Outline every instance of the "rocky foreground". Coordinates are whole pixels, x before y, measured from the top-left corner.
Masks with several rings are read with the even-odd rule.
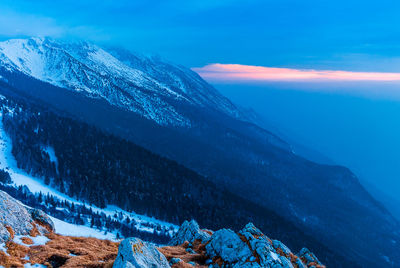
[[[304,248],[296,256],[284,244],[277,240],[272,240],[265,235],[251,223],[247,224],[242,230],[236,233],[228,229],[222,229],[215,232],[208,230],[202,230],[194,220],[184,222],[168,246],[158,248],[154,245],[136,238],[127,238],[120,243],[92,238],[62,236],[55,233],[54,226],[50,218],[39,210],[28,208],[0,190],[0,266],[7,267],[39,267],[106,267],[125,268],[138,267],[142,268],[171,267],[175,268],[196,267],[207,267],[216,268],[224,267],[241,268],[274,267],[301,268],[310,267],[319,268],[324,267],[313,253]]]
[[[119,247],[119,252],[113,267],[119,268],[124,267],[194,267],[211,267],[215,268],[224,267],[242,268],[273,267],[298,268],[313,267],[318,268],[325,267],[319,261],[316,256],[307,249],[303,248],[298,255],[293,254],[284,244],[277,240],[272,240],[265,235],[251,223],[247,224],[242,230],[236,233],[228,229],[222,229],[215,232],[208,230],[201,230],[196,222],[193,220],[184,222],[175,236],[172,240],[170,246],[162,247],[157,249],[150,244],[135,238],[129,238],[122,241]]]

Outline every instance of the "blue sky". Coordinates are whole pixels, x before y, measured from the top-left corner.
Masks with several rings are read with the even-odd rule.
[[[248,0],[244,1],[230,0],[198,0],[98,1],[88,0],[74,1],[60,0],[56,1],[0,0],[0,39],[30,36],[49,36],[68,39],[81,38],[107,45],[116,45],[144,53],[155,53],[188,67],[201,67],[214,63],[289,68],[291,72],[305,69],[350,71],[364,76],[362,72],[385,72],[400,73],[400,1],[333,0]],[[400,83],[343,81],[339,83],[328,81],[310,83],[289,81],[276,83],[269,81],[211,81],[218,89],[240,104],[252,107],[272,122],[309,146],[319,151],[340,164],[344,164],[356,172],[359,176],[393,197],[400,196],[400,138]]]
[[[1,0],[0,5],[0,36],[47,35],[70,38],[75,37],[89,39],[99,42],[117,44],[144,52],[159,53],[165,57],[190,67],[199,67],[209,63],[232,63],[252,65],[355,70],[398,71],[400,67],[398,54],[400,39],[399,2],[386,0],[378,1],[337,1],[315,0],[302,1],[294,0],[249,0],[245,1],[229,0],[212,1],[208,0],[137,1],[117,0],[95,1],[91,0],[73,1],[61,0],[55,1]]]

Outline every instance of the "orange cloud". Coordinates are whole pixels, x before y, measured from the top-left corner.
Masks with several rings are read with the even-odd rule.
[[[297,69],[283,68],[274,68],[268,67],[233,64],[221,64],[215,63],[199,68],[192,68],[196,72],[206,80],[217,81],[300,81],[400,81],[400,73],[368,72],[336,71],[330,70]]]

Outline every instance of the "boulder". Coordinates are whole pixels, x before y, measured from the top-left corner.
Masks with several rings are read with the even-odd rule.
[[[143,241],[137,238],[127,238],[120,243],[118,250],[118,255],[114,263],[113,268],[169,268],[170,266],[166,258],[157,250],[155,246],[149,243]]]
[[[30,212],[33,219],[35,221],[45,226],[51,231],[55,231],[55,227],[54,224],[48,215],[43,212],[42,210],[31,208],[29,208],[29,212]]]
[[[174,257],[179,256],[175,254],[166,254],[172,267],[190,267],[194,265],[207,266],[210,268],[266,268],[302,268],[310,267],[317,268],[324,268],[317,258],[307,249],[303,249],[298,256],[292,253],[288,247],[278,240],[272,240],[258,229],[252,223],[248,223],[244,228],[237,233],[228,229],[222,229],[215,232],[200,230],[198,224],[194,221],[189,222],[185,221],[174,238],[172,244],[180,246],[171,246],[160,249],[163,252],[171,252],[171,248],[180,248],[179,263]],[[210,238],[208,232],[212,233]]]
[[[201,230],[198,224],[195,220],[191,220],[189,223],[189,221],[185,221],[180,227],[178,231],[173,238],[170,243],[172,245],[180,245],[187,241],[192,244],[195,240],[201,240],[203,244],[204,243],[205,243],[210,239],[211,235],[205,231]]]
[[[272,243],[273,246],[276,251],[279,252],[280,255],[283,255],[288,257],[292,253],[288,247],[286,246],[281,242],[277,240],[273,240]]]
[[[238,233],[242,238],[249,246],[252,251],[253,255],[257,261],[256,267],[282,267],[289,268],[293,267],[290,260],[286,257],[289,257],[290,251],[287,247],[280,242],[276,240],[272,241],[270,238],[265,235],[257,228],[251,223],[249,223]],[[282,247],[283,250],[277,251],[275,246]],[[282,253],[283,251],[287,252],[287,255]]]
[[[313,267],[311,266],[318,267],[324,267],[323,265],[318,259],[310,250],[306,248],[302,248],[300,251],[300,253],[298,255],[303,262],[304,263],[305,263],[307,267]]]
[[[54,225],[50,218],[41,211],[29,208],[23,205],[23,204],[6,193],[0,190],[0,242],[2,243],[7,241],[11,239],[13,235],[29,235],[32,229],[34,229],[36,224],[39,220],[45,224],[51,226],[54,231]],[[38,232],[47,232],[42,228],[38,228]]]
[[[169,265],[173,265],[178,263],[182,261],[181,260],[180,258],[172,258],[169,263],[171,264]]]
[[[241,240],[237,234],[231,230],[225,229],[221,229],[213,234],[209,242],[206,246],[206,251],[208,256],[212,258],[216,258],[220,257],[223,262],[232,263],[244,263],[252,257],[252,253],[249,248],[247,244]]]
[[[267,265],[271,258],[270,252],[274,251],[272,245],[272,241],[266,236],[257,228],[251,223],[248,223],[239,233],[242,237],[242,239],[248,243],[256,258],[258,258],[261,265]]]

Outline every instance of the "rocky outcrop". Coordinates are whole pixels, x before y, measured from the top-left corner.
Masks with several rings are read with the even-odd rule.
[[[186,241],[192,242],[196,240],[200,240],[204,243],[205,243],[209,240],[211,236],[211,232],[206,230],[200,230],[198,223],[194,220],[189,221],[185,221],[180,227],[178,231],[170,243],[172,245],[180,245],[184,243]]]
[[[317,267],[321,264],[317,257],[309,250],[306,248],[302,248],[299,254],[300,259],[309,267]]]
[[[212,259],[219,259],[225,263],[245,263],[248,258],[252,256],[252,252],[251,251],[245,242],[241,240],[239,236],[235,232],[225,229],[223,229],[216,232],[212,235],[211,240],[207,243],[206,248],[206,252],[208,256]]]
[[[169,268],[170,266],[165,256],[160,253],[155,246],[149,243],[141,241],[140,239],[134,238],[129,238],[122,241],[118,249],[118,255],[114,263],[113,268],[142,268],[146,267],[153,268]]]
[[[159,249],[167,258],[170,262],[171,266],[176,268],[183,267],[190,267],[194,266],[218,268],[222,267],[243,268],[259,268],[263,267],[280,268],[321,268],[326,266],[321,264],[314,254],[307,249],[302,249],[298,255],[293,254],[290,249],[281,242],[277,240],[272,240],[261,232],[260,230],[250,223],[237,233],[231,230],[225,229],[220,230],[213,233],[209,231],[201,230],[195,221],[191,221],[183,224],[175,236],[172,241],[174,246],[163,247]],[[207,235],[203,236],[205,232]]]
[[[28,210],[30,213],[33,220],[38,223],[46,227],[50,232],[50,230],[54,232],[55,228],[54,224],[48,215],[41,210],[32,208],[28,208]]]
[[[6,193],[0,190],[0,243],[6,242],[13,238],[14,235],[28,235],[33,232],[38,233],[46,233],[54,230],[54,225],[50,218],[43,212],[39,210],[35,209],[28,208],[18,201],[16,200]]]
[[[324,267],[315,255],[309,250],[304,248],[296,255],[280,241],[270,239],[251,223],[247,224],[243,229],[236,233],[228,229],[222,229],[215,232],[201,229],[195,220],[183,222],[169,246],[157,249],[153,244],[142,241],[136,238],[129,238],[122,241],[119,246],[117,256],[112,267],[119,268],[139,268],[150,267],[168,268],[191,267],[230,268],[259,268],[263,267],[280,268],[320,268]],[[61,241],[67,239],[53,233],[54,225],[50,218],[43,212],[36,209],[28,208],[4,192],[0,190],[0,243],[5,243],[8,252],[0,254],[4,260],[0,263],[18,263],[22,264],[28,261],[23,257],[30,254],[32,262],[44,264],[50,263],[55,257],[59,263],[75,262],[69,255],[64,253],[64,249],[71,252],[69,248],[61,249],[60,243],[52,250],[53,240]],[[37,247],[28,247],[33,242],[30,238],[42,234],[47,234],[48,245],[41,245],[40,255]],[[102,261],[111,261],[112,250],[108,257],[101,257]],[[27,236],[20,239],[22,244],[15,242],[18,236]],[[113,247],[112,242],[101,242],[108,246]],[[70,238],[69,247],[74,244]],[[30,251],[35,250],[36,255]]]
[[[0,266],[9,267],[21,267],[28,264],[33,264],[57,267],[61,266],[70,267],[102,267],[127,268],[188,268],[192,267],[225,268],[322,268],[325,267],[311,251],[304,248],[296,255],[280,241],[271,239],[250,223],[237,233],[228,229],[222,229],[215,232],[200,229],[199,225],[193,220],[184,222],[172,240],[170,246],[161,247],[157,249],[153,244],[142,241],[136,238],[129,238],[122,241],[119,245],[117,254],[118,243],[94,238],[83,238],[65,237],[54,233],[54,225],[49,217],[43,211],[28,208],[0,190],[0,243],[4,243],[4,250],[0,250]],[[33,244],[33,238],[45,233],[45,243]]]

